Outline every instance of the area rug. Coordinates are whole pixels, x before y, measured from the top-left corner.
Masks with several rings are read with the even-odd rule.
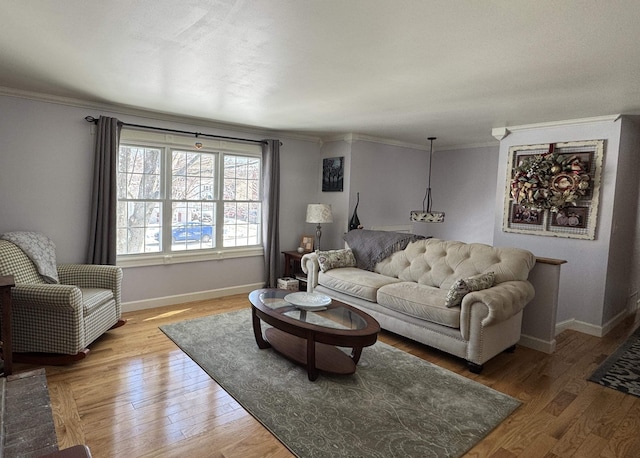
[[[475,445],[521,404],[518,400],[503,394],[380,342],[364,349],[355,374],[347,376],[332,376],[324,373],[314,382],[308,381],[306,369],[291,362],[270,349],[258,350],[253,334],[250,309],[163,325],[160,329],[273,434],[294,454],[303,457],[459,457]]]
[[[588,380],[613,389],[629,394],[640,397],[640,328],[638,328],[615,352],[604,361]]]

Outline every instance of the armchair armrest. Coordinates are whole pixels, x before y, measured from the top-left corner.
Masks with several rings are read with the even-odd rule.
[[[53,309],[73,309],[82,310],[82,294],[79,288],[71,285],[51,284],[17,284],[12,291],[12,300],[15,305],[20,305],[26,307],[39,307]]]
[[[307,292],[313,292],[313,289],[318,285],[318,281],[319,265],[317,253],[313,252],[304,255],[301,259],[301,267],[303,271],[307,276]]]
[[[122,282],[122,270],[119,266],[86,264],[58,264],[58,272],[60,283],[70,285],[75,285],[82,288],[101,288],[114,290],[119,290]]]
[[[461,329],[463,336],[468,333],[471,309],[481,304],[485,306],[487,312],[482,321],[482,326],[486,327],[505,320],[517,314],[532,300],[535,295],[535,291],[531,283],[527,281],[505,281],[485,290],[475,291],[464,296],[461,306]]]

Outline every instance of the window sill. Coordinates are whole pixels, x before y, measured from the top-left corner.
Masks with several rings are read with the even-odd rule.
[[[197,252],[177,252],[169,254],[149,254],[126,256],[119,256],[117,259],[117,265],[124,268],[131,267],[135,267],[176,264],[218,260],[248,257],[263,256],[264,252],[262,247],[252,247],[248,248],[236,248],[238,249],[220,251],[212,250]]]

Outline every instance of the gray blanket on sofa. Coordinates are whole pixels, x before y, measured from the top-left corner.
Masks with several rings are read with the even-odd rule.
[[[358,268],[373,271],[376,264],[397,251],[402,250],[411,242],[425,238],[424,236],[413,234],[384,231],[378,231],[359,229],[348,231],[343,238],[347,243],[354,254]]]

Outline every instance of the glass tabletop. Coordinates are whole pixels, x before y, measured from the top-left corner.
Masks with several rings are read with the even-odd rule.
[[[277,313],[280,313],[290,318],[303,322],[315,325],[336,329],[347,329],[358,330],[365,329],[367,326],[365,319],[352,309],[339,302],[333,301],[328,305],[326,309],[313,311],[299,309],[294,305],[286,301],[284,297],[293,292],[280,289],[264,290],[260,291],[256,299],[262,304]]]

